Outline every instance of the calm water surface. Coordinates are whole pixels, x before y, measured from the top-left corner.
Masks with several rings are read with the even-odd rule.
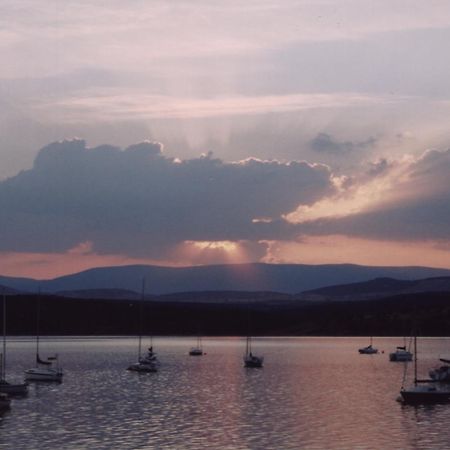
[[[377,355],[359,355],[356,349],[369,343],[367,338],[261,338],[254,341],[254,353],[264,353],[266,366],[262,369],[245,369],[241,361],[246,341],[240,338],[204,338],[203,345],[207,354],[201,357],[191,357],[186,354],[196,339],[180,338],[156,338],[153,343],[162,364],[159,373],[141,374],[125,371],[126,366],[136,360],[137,339],[119,338],[90,339],[78,338],[42,339],[42,354],[58,352],[66,375],[62,384],[32,383],[27,398],[13,400],[11,409],[0,417],[0,449],[323,449],[450,449],[450,404],[414,407],[403,405],[396,401],[402,380],[404,364],[388,362],[388,353],[403,342],[397,338],[376,338],[373,344],[386,353]],[[34,342],[30,339],[17,339],[8,340],[8,380],[22,380],[22,369],[34,365]],[[429,369],[437,364],[439,357],[450,357],[450,339],[420,339],[419,344],[420,371],[424,377]]]

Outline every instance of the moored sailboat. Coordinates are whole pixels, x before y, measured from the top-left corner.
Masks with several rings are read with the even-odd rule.
[[[159,364],[156,354],[153,350],[153,345],[150,346],[146,355],[142,357],[142,321],[143,305],[145,298],[145,278],[142,284],[142,293],[141,300],[139,306],[139,325],[138,348],[138,358],[137,362],[133,363],[127,367],[127,370],[137,372],[157,372]]]
[[[410,340],[407,349],[406,342],[406,338],[404,338],[404,341],[403,346],[397,346],[395,352],[390,353],[389,356],[389,360],[393,362],[405,362],[412,361],[413,357],[413,355],[411,351],[410,352],[411,342],[411,338]]]
[[[247,327],[246,348],[245,353],[243,357],[244,365],[245,367],[254,368],[263,368],[264,357],[260,356],[254,355],[252,351],[252,340],[250,330],[250,320],[249,307],[247,304]]]
[[[434,380],[419,380],[417,377],[417,338],[415,335],[414,340],[414,383],[412,387],[408,388],[404,388],[403,383],[400,392],[401,397],[404,403],[411,404],[436,403],[446,403],[450,402],[450,389],[441,385],[431,382]]]
[[[445,364],[430,370],[429,373],[430,378],[434,380],[435,381],[447,383],[450,382],[450,360],[442,358],[440,358],[439,361]]]
[[[40,298],[38,298],[37,303],[36,332],[36,367],[24,371],[26,380],[39,381],[52,381],[61,382],[63,377],[63,370],[59,366],[57,354],[49,357],[45,360],[41,359],[39,351],[40,339],[39,325],[40,319]]]
[[[202,356],[203,354],[202,341],[200,336],[197,337],[197,342],[196,346],[191,348],[189,352],[189,355],[192,356]]]
[[[357,351],[361,354],[376,354],[378,353],[378,349],[374,348],[373,345],[373,338],[371,335],[369,345],[366,347],[361,348]]]
[[[7,296],[3,295],[3,352],[0,356],[0,361],[1,365],[0,372],[0,393],[4,393],[10,395],[23,395],[27,394],[28,390],[28,383],[11,383],[6,380],[6,297]]]
[[[246,343],[246,350],[245,354],[243,358],[245,367],[255,368],[259,368],[263,367],[264,357],[255,355],[252,352],[252,341],[250,336],[247,336]]]

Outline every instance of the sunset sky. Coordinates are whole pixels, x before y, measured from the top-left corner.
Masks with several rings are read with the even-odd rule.
[[[372,265],[418,265],[450,268],[450,57],[450,5],[449,1],[383,0],[324,0],[172,1],[3,0],[0,18],[0,275],[49,278],[98,266],[143,263],[174,266],[255,261],[275,263],[352,263]]]

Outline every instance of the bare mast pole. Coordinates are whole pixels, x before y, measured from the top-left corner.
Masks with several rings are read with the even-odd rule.
[[[142,345],[142,323],[143,305],[145,297],[145,278],[143,278],[142,283],[142,289],[140,305],[139,312],[139,334],[138,355],[138,361],[142,360],[141,359]]]
[[[3,294],[3,349],[2,358],[1,379],[5,381],[6,369],[6,296],[7,295]]]

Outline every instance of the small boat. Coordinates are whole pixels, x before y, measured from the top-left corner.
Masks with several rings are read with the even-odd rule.
[[[361,354],[376,354],[378,353],[378,349],[372,347],[374,346],[370,345],[369,346],[362,348],[361,348],[357,351]]]
[[[253,355],[251,348],[251,337],[248,336],[246,342],[246,352],[243,358],[244,364],[245,367],[254,368],[262,368],[263,366],[264,358],[263,356],[259,356]]]
[[[25,370],[25,379],[35,381],[54,381],[61,382],[63,377],[63,373],[62,369],[58,366],[58,354],[47,358],[47,361],[40,359],[39,354],[36,354],[36,361],[37,367]],[[52,365],[55,361],[55,367],[52,367]]]
[[[373,346],[373,338],[374,337],[370,336],[370,341],[369,346],[358,349],[358,352],[362,355],[373,355],[377,353],[378,353],[378,349]]]
[[[197,347],[192,347],[189,352],[189,355],[192,356],[202,356],[203,354],[203,350],[201,348]]]
[[[40,318],[40,299],[39,297],[37,302],[36,335],[36,366],[37,367],[25,370],[25,379],[28,381],[52,381],[61,382],[63,377],[63,370],[59,366],[58,359],[58,355],[51,356],[44,360],[40,358],[39,348],[40,340],[39,326]]]
[[[250,329],[250,311],[249,304],[247,304],[247,327],[246,348],[245,353],[243,357],[244,366],[248,368],[263,368],[264,356],[257,356],[252,353],[252,341]]]
[[[379,350],[373,347],[373,339],[371,335],[370,340],[370,344],[366,347],[361,348],[357,351],[361,354],[377,354]]]
[[[397,346],[395,352],[389,354],[389,360],[395,362],[399,362],[412,361],[413,355],[411,352],[406,349],[406,346]]]
[[[441,358],[439,360],[445,364],[437,368],[435,368],[429,371],[429,375],[430,377],[433,381],[444,382],[450,382],[450,360]]]
[[[0,375],[0,393],[11,395],[26,395],[28,391],[28,383],[11,383],[6,380],[6,298],[3,294],[3,352],[0,356],[0,362],[1,366]]]
[[[201,339],[200,337],[197,337],[197,344],[196,346],[191,348],[189,352],[189,355],[192,356],[201,356],[204,354],[203,351]]]
[[[440,403],[446,403],[450,402],[450,388],[437,384],[431,384],[432,380],[418,380],[417,375],[417,337],[414,337],[414,384],[411,388],[406,388],[402,385],[400,392],[401,397],[404,403],[411,404]],[[423,383],[425,384],[418,384]]]
[[[440,403],[446,403],[450,402],[450,390],[440,387],[433,385],[416,385],[408,389],[402,389],[400,393],[404,403],[411,404]]]
[[[143,304],[145,297],[145,278],[142,285],[142,297],[140,302],[139,313],[139,326],[138,349],[138,358],[137,362],[133,363],[127,367],[127,370],[137,372],[147,373],[154,372],[158,372],[159,363],[156,354],[153,350],[153,345],[150,346],[146,355],[142,357],[142,312]]]

